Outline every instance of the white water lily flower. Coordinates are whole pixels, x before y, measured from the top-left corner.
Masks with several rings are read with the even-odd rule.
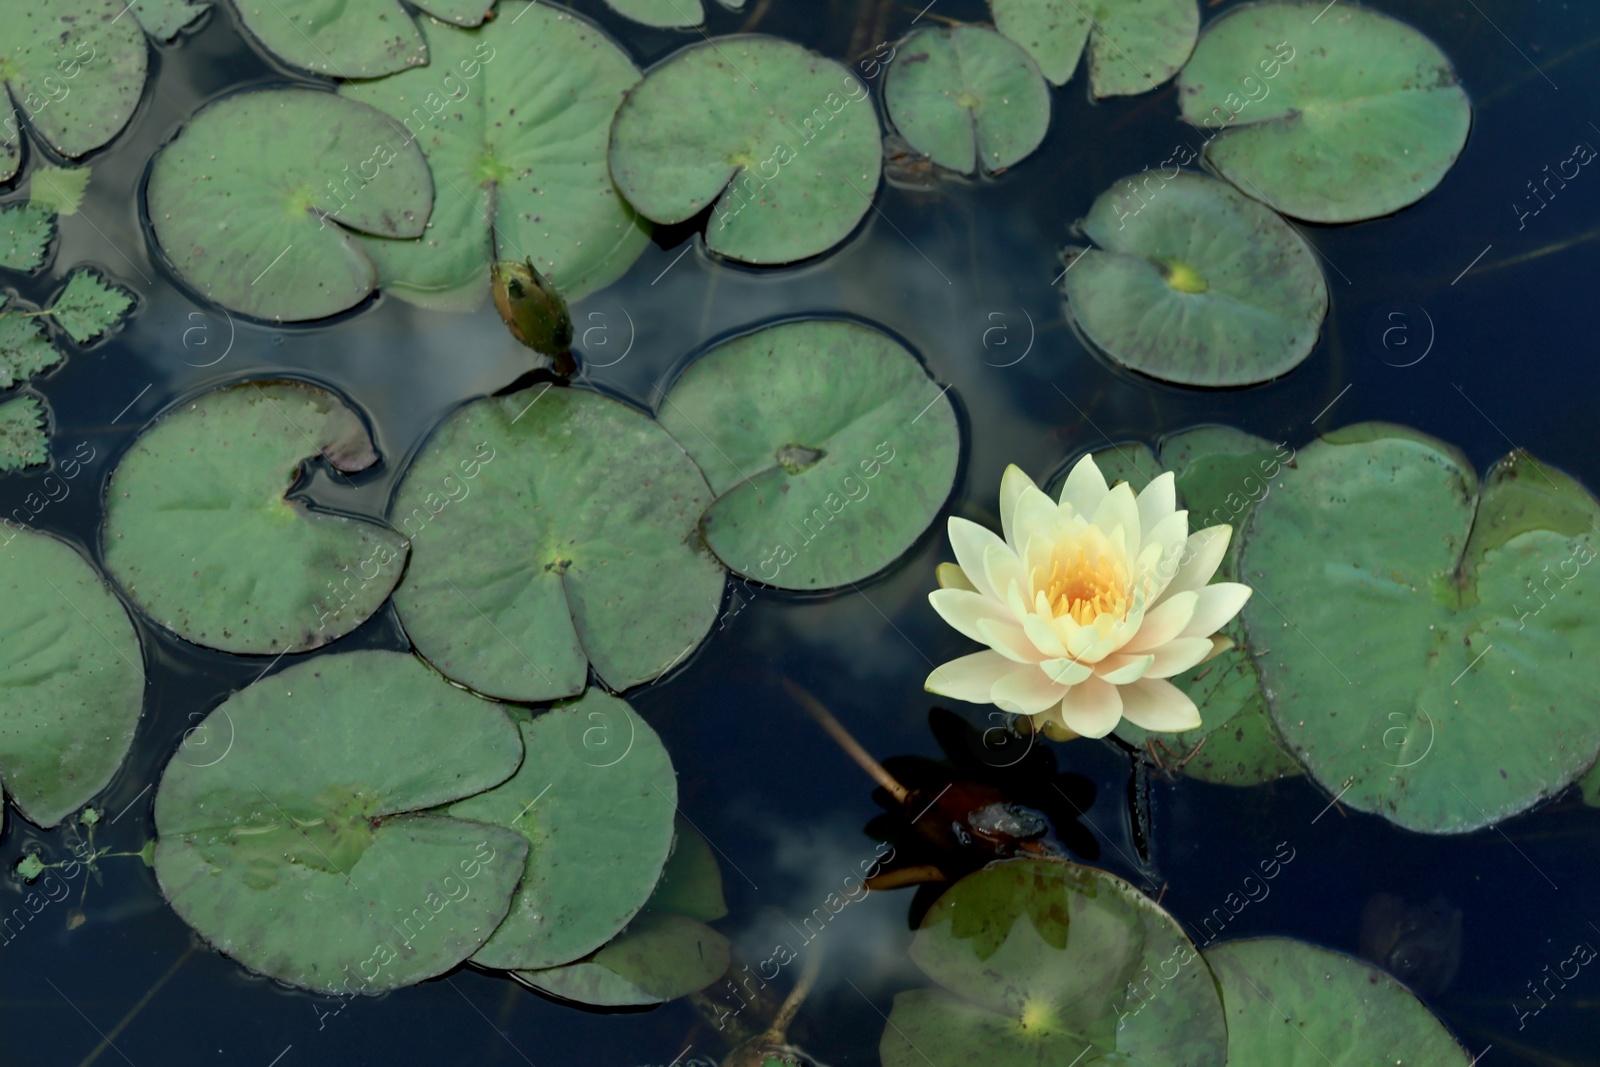
[[[1163,473],[1136,496],[1126,482],[1110,488],[1090,455],[1071,470],[1057,504],[1014,465],[1006,469],[999,494],[1004,539],[968,520],[951,517],[948,532],[959,565],[940,565],[940,589],[929,595],[932,606],[955,629],[990,648],[938,666],[924,684],[929,692],[1032,717],[1035,726],[1057,737],[1103,737],[1123,718],[1149,730],[1167,732],[1196,728],[1202,723],[1195,702],[1168,680],[1232,645],[1215,632],[1238,614],[1252,590],[1239,583],[1207,584],[1222,560],[1233,529],[1225,524],[1189,534],[1187,511],[1176,509],[1173,473]]]

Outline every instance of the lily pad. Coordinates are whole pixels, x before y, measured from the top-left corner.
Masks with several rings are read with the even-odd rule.
[[[377,610],[398,580],[406,558],[406,540],[390,529],[316,508],[288,495],[309,460],[323,455],[337,471],[358,471],[378,460],[360,418],[338,398],[319,388],[291,382],[247,383],[213,391],[166,414],[137,440],[111,476],[103,538],[105,566],[133,601],[156,622],[191,642],[231,652],[266,654],[317,648],[357,627]]]
[[[675,838],[671,854],[645,910],[683,915],[706,923],[725,917],[728,911],[724,897],[721,872],[709,843],[681,814],[675,821]]]
[[[1095,868],[1048,860],[1008,860],[992,864],[954,884],[929,910],[912,944],[911,958],[943,988],[898,994],[879,1051],[885,1067],[932,1063],[939,1067],[981,1062],[999,1067],[1086,1062],[1175,1067],[1224,1064],[1226,1040],[1222,1008],[1212,976],[1174,919],[1127,883]]]
[[[1317,18],[1323,0],[1247,4],[1232,9],[1210,24],[1178,80],[1184,120],[1210,132],[1203,156],[1210,167],[1244,191],[1292,217],[1327,223],[1348,222],[1388,214],[1419,200],[1439,184],[1464,147],[1471,122],[1471,105],[1448,58],[1428,39],[1409,26],[1370,8],[1347,5],[1335,17]]]
[[[0,24],[7,27],[7,43],[0,46],[0,79],[10,91],[10,101],[0,94],[0,182],[7,181],[16,173],[21,157],[20,123],[24,122],[61,157],[76,160],[107,144],[119,134],[131,118],[142,95],[147,72],[148,46],[135,19],[119,19],[126,6],[119,0],[53,0],[48,4],[29,0],[0,0]]]
[[[14,303],[0,294],[0,389],[8,389],[58,364],[61,360],[61,354],[50,342],[41,318],[36,312]]]
[[[43,267],[51,250],[56,232],[55,213],[49,209],[35,204],[13,204],[0,208],[0,268],[28,272]]]
[[[585,961],[545,970],[513,972],[518,979],[533,988],[562,999],[596,1007],[642,1006],[663,1003],[704,989],[725,975],[731,961],[728,938],[697,920],[669,913],[649,913],[640,915],[625,931]]]
[[[135,296],[123,286],[108,282],[93,268],[77,268],[70,273],[66,286],[49,308],[50,315],[74,341],[81,345],[89,343],[114,328],[134,305]]]
[[[1080,252],[1064,276],[1064,287],[1071,315],[1087,336],[1119,364],[1164,381],[1211,388],[1255,384],[1279,377],[1303,362],[1315,346],[1328,305],[1327,287],[1311,246],[1273,211],[1216,179],[1180,172],[1170,179],[1157,175],[1142,179],[1149,200],[1142,199],[1131,178],[1098,196],[1081,230],[1101,247]]]
[[[158,243],[175,270],[204,296],[248,316],[277,321],[301,321],[327,317],[360,304],[377,286],[377,272],[357,238],[340,227],[386,237],[407,238],[421,235],[433,204],[432,182],[424,156],[401,125],[374,109],[330,93],[306,89],[272,89],[229,96],[204,108],[154,159],[146,193],[149,218]]]
[[[584,690],[589,666],[615,691],[656,678],[684,659],[706,636],[720,608],[725,572],[699,541],[696,524],[712,498],[698,468],[655,421],[618,402],[583,390],[543,386],[466,405],[444,422],[408,470],[391,507],[391,521],[412,540],[412,561],[394,600],[403,624],[418,651],[446,675],[489,696],[538,702],[574,695]]]
[[[1600,762],[1579,780],[1582,796],[1585,803],[1591,806],[1600,807]]]
[[[648,26],[660,28],[686,28],[698,26],[704,22],[704,11],[700,0],[606,0],[607,6],[625,17]]]
[[[662,400],[660,421],[699,464],[717,498],[700,522],[707,545],[736,573],[784,589],[823,589],[855,583],[883,569],[902,556],[930,525],[952,491],[962,444],[953,406],[910,351],[889,336],[854,322],[810,320],[773,325],[716,346],[689,366]]]
[[[1421,832],[1464,833],[1496,823],[1561,790],[1590,767],[1600,749],[1600,724],[1590,698],[1600,685],[1600,601],[1592,596],[1584,570],[1595,554],[1600,504],[1576,482],[1518,452],[1496,463],[1480,488],[1474,470],[1456,450],[1413,430],[1367,422],[1343,429],[1299,450],[1295,467],[1281,470],[1246,531],[1241,577],[1258,590],[1242,614],[1274,718],[1285,740],[1316,780],[1347,805]]]
[[[1476,1061],[1454,1040],[1444,1025],[1404,986],[1368,962],[1302,942],[1281,938],[1256,938],[1226,943],[1203,954],[1221,988],[1228,1029],[1228,1064],[1233,1067],[1361,1067],[1372,1064],[1425,1064],[1429,1067],[1469,1066]]]
[[[210,943],[251,969],[296,986],[327,993],[378,993],[448,972],[475,952],[506,913],[529,847],[522,835],[494,825],[432,814],[426,810],[497,785],[513,773],[523,755],[517,729],[501,708],[450,685],[409,654],[363,650],[298,664],[235,693],[194,728],[231,742],[222,756],[196,759],[191,748],[180,748],[164,772],[155,798],[155,872],[163,893],[181,917]]]
[[[578,701],[531,717],[518,712],[526,756],[516,774],[499,787],[449,806],[445,814],[510,828],[531,842],[525,873],[505,920],[472,959],[490,968],[528,970],[565,964],[591,953],[622,931],[651,897],[672,847],[677,785],[671,760],[656,734],[625,702],[593,688]],[[584,740],[595,729],[626,732],[627,747],[600,759]]]
[[[606,166],[611,117],[640,74],[626,53],[593,26],[570,13],[542,4],[506,3],[491,23],[469,32],[426,19],[421,24],[432,58],[428,67],[341,89],[342,95],[375,107],[400,121],[428,158],[435,184],[434,214],[422,236],[409,240],[364,238],[385,290],[424,307],[464,310],[478,307],[489,290],[489,266],[497,260],[532,261],[572,301],[621,277],[648,244],[648,229],[617,192]]]
[[[1196,0],[989,0],[998,31],[1026,48],[1050,82],[1063,86],[1073,75],[1086,45],[1089,55],[1089,82],[1094,96],[1133,95],[1153,89],[1175,74],[1194,50],[1199,24],[1199,6]]]
[[[0,687],[7,695],[0,707],[0,777],[6,793],[29,820],[46,829],[54,826],[92,799],[110,782],[131,747],[143,700],[144,680],[140,642],[125,609],[92,567],[75,549],[51,536],[6,524],[0,530],[0,643]]]
[[[346,0],[332,5],[323,0],[232,0],[246,28],[268,51],[291,66],[344,79],[374,78],[430,63],[428,48],[407,11],[397,0]],[[460,25],[473,26],[482,23],[494,0],[417,0],[414,5],[426,13]]]
[[[981,165],[990,174],[1006,169],[1033,152],[1043,140],[1050,121],[1050,92],[1029,54],[1010,40],[983,26],[916,30],[897,46],[900,62],[889,68],[884,91],[889,117],[910,146],[939,165],[968,175]]]
[[[132,11],[145,31],[151,36],[162,41],[173,41],[181,31],[195,22],[211,8],[211,2],[191,3],[186,0],[131,0]]]
[[[0,474],[42,464],[48,461],[47,413],[39,398],[25,394],[0,402]]]
[[[882,167],[881,129],[866,86],[845,67],[789,41],[755,35],[708,40],[680,51],[652,69],[621,105],[611,132],[610,169],[620,191],[642,215],[659,223],[680,223],[716,208],[704,234],[709,250],[751,264],[783,264],[821,254],[848,236],[870,207]]]

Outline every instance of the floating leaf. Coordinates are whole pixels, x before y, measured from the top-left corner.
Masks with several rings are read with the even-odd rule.
[[[1272,712],[1283,737],[1315,779],[1344,803],[1421,832],[1462,833],[1492,825],[1561,790],[1589,767],[1600,750],[1600,725],[1588,698],[1600,685],[1600,620],[1580,573],[1593,558],[1600,504],[1574,481],[1516,452],[1493,466],[1481,487],[1470,465],[1454,450],[1414,430],[1368,422],[1340,430],[1299,450],[1295,467],[1281,470],[1245,532],[1241,577],[1258,590],[1242,613]]]
[[[378,111],[329,93],[305,89],[276,89],[231,95],[205,107],[155,158],[148,181],[147,204],[154,235],[176,271],[206,297],[244,314],[277,321],[301,321],[327,317],[360,304],[378,284],[377,272],[358,239],[337,226],[388,237],[414,237],[422,233],[433,203],[432,181],[422,154],[402,127]]]
[[[76,215],[85,195],[91,176],[91,167],[58,168],[47,164],[41,164],[34,169],[29,178],[29,204],[62,215]]]
[[[0,474],[42,464],[48,461],[47,413],[38,398],[24,394],[0,403]]]
[[[997,1067],[1071,1063],[1093,1050],[1085,1061],[1189,1067],[1223,1065],[1226,1040],[1222,1009],[1213,980],[1194,946],[1168,914],[1120,879],[1093,868],[1046,860],[1007,860],[991,864],[956,883],[931,907],[912,943],[911,958],[943,988],[898,994],[879,1049],[885,1067],[932,1063],[936,1067],[982,1062]]]
[[[885,82],[885,101],[891,120],[913,149],[928,156],[936,164],[966,174],[974,172],[980,164],[988,173],[1003,171],[1033,152],[1043,140],[1050,120],[1050,92],[1029,54],[1006,38],[981,26],[916,30],[898,45],[899,62],[890,67]]]
[[[31,204],[12,204],[0,208],[0,268],[24,272],[37,270],[44,265],[49,255],[56,232],[55,215],[47,208]]]
[[[321,0],[232,0],[246,28],[270,52],[291,65],[313,72],[345,79],[373,78],[430,63],[429,48],[404,7],[395,0],[344,0],[334,5]],[[472,27],[483,22],[494,0],[417,0],[415,7],[446,21]]]
[[[735,572],[782,589],[822,589],[858,582],[897,560],[931,524],[953,488],[962,443],[953,407],[913,355],[889,336],[853,322],[811,320],[770,326],[717,346],[685,369],[661,403],[660,421],[700,465],[718,498],[700,522],[708,546]]]
[[[0,0],[0,25],[7,27],[7,43],[0,46],[0,74],[18,111],[0,95],[0,181],[10,180],[20,163],[20,123],[25,119],[34,132],[61,157],[75,160],[111,142],[128,123],[141,97],[146,77],[148,45],[135,20],[119,19],[126,6],[121,0]]]
[[[728,911],[724,897],[721,872],[709,843],[681,814],[675,821],[675,838],[672,852],[645,910],[683,915],[706,923],[725,917]]]
[[[377,461],[360,418],[329,392],[299,383],[247,383],[210,392],[168,413],[138,439],[112,474],[103,538],[106,569],[153,620],[189,641],[226,651],[259,654],[313,649],[349,632],[377,611],[397,581],[406,559],[406,540],[388,528],[334,514],[287,496],[308,459],[324,455],[336,470],[357,471]]]
[[[298,664],[235,693],[193,728],[207,740],[205,750],[186,741],[165,769],[155,800],[155,871],[163,894],[182,918],[208,941],[250,969],[299,987],[327,993],[380,992],[449,972],[478,949],[507,911],[529,847],[521,835],[496,826],[441,816],[426,810],[497,785],[514,771],[523,755],[517,729],[499,706],[452,687],[409,654],[362,650]]]
[[[180,0],[130,0],[133,13],[148,34],[162,41],[172,41],[185,28],[197,21],[211,6],[209,0],[198,4]]]
[[[446,814],[506,827],[526,837],[531,844],[525,874],[506,918],[473,959],[482,966],[504,969],[537,969],[571,962],[599,948],[624,929],[651,896],[671,849],[677,788],[672,762],[654,731],[623,701],[592,688],[578,702],[520,720],[525,757],[516,774],[497,788],[454,804]]]
[[[412,464],[391,505],[391,521],[412,540],[412,560],[394,603],[416,650],[448,676],[485,694],[522,701],[545,701],[583,691],[589,663],[610,689],[619,690],[657,677],[681,661],[702,641],[718,614],[725,580],[723,569],[700,543],[695,525],[712,497],[694,464],[655,422],[619,402],[583,390],[543,386],[466,405],[445,421]]]
[[[1228,1067],[1364,1067],[1371,1064],[1425,1064],[1429,1067],[1469,1066],[1476,1062],[1451,1036],[1448,1030],[1406,987],[1367,962],[1306,943],[1283,938],[1253,938],[1216,946],[1203,954],[1220,985],[1228,1026]]]
[[[707,40],[676,53],[651,70],[620,107],[611,133],[610,170],[623,194],[642,215],[661,223],[682,223],[716,206],[704,236],[709,249],[732,259],[755,264],[784,264],[822,253],[847,237],[870,207],[882,166],[881,132],[867,88],[848,69],[793,43],[763,35]]]
[[[50,342],[41,319],[36,313],[10,303],[0,294],[0,389],[8,389],[61,362],[61,354]]]
[[[643,1006],[661,1003],[702,990],[725,975],[731,961],[729,942],[725,936],[701,922],[680,915],[651,913],[640,915],[625,931],[585,961],[543,970],[514,972],[515,977],[530,987],[566,1000],[597,1007]]]
[[[1323,1],[1252,3],[1233,9],[1210,24],[1179,79],[1182,114],[1189,123],[1211,132],[1203,155],[1212,169],[1250,195],[1291,216],[1319,222],[1348,222],[1388,214],[1419,200],[1440,183],[1463,149],[1471,122],[1471,105],[1446,55],[1413,28],[1369,8],[1348,5],[1336,18],[1317,18]]]
[[[98,272],[90,268],[78,268],[71,272],[66,286],[49,309],[50,314],[68,335],[80,345],[86,344],[112,329],[135,303],[134,295],[122,286],[107,283]]]
[[[1579,780],[1582,796],[1585,803],[1591,806],[1600,807],[1600,762]]]
[[[1212,387],[1254,384],[1278,377],[1301,363],[1314,348],[1329,301],[1325,281],[1309,244],[1273,211],[1212,178],[1182,172],[1171,178],[1144,178],[1150,201],[1143,201],[1130,178],[1099,196],[1081,227],[1101,248],[1081,252],[1064,275],[1064,287],[1071,314],[1082,330],[1116,362],[1166,382]],[[1163,184],[1149,190],[1151,179]]]
[[[663,28],[686,28],[700,25],[704,20],[704,11],[700,0],[605,0],[608,6],[625,17],[648,26]]]
[[[0,690],[7,694],[0,706],[0,776],[7,794],[29,820],[44,828],[53,827],[94,797],[112,779],[130,749],[142,708],[144,680],[140,642],[125,609],[92,567],[75,549],[51,536],[5,523],[0,528],[0,651]],[[0,407],[0,426],[8,406],[32,400],[25,397]]]
[[[1137,94],[1153,89],[1175,74],[1194,49],[1199,23],[1199,7],[1196,0],[989,0],[997,30],[1026,48],[1050,82],[1060,86],[1072,78],[1086,44],[1089,54],[1089,80],[1094,97]]]
[[[471,33],[423,19],[432,61],[427,68],[341,89],[341,94],[370,105],[400,120],[428,158],[435,182],[435,213],[422,237],[407,241],[363,239],[385,289],[424,307],[475,309],[488,291],[491,262],[529,259],[572,301],[619,278],[648,244],[648,230],[618,194],[605,165],[610,123],[620,101],[641,76],[627,54],[586,21],[549,5],[507,3],[492,22]]]

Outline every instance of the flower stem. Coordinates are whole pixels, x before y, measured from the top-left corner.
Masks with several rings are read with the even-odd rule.
[[[849,732],[826,708],[816,697],[787,677],[782,682],[786,690],[822,727],[858,765],[903,806],[909,800],[909,791],[863,748]]]

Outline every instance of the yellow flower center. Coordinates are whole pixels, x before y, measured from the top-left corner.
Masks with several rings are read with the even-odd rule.
[[[1069,616],[1081,625],[1090,625],[1102,612],[1124,617],[1128,609],[1127,591],[1128,575],[1122,564],[1109,554],[1101,553],[1092,558],[1079,546],[1074,557],[1059,549],[1052,560],[1050,574],[1043,588],[1054,617]]]

